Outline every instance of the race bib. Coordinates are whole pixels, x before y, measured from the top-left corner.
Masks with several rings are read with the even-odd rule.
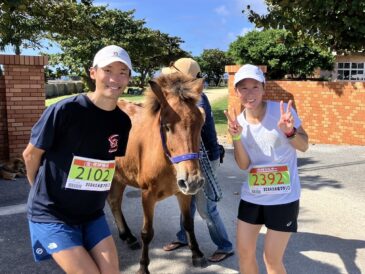
[[[66,183],[65,188],[72,189],[94,191],[107,191],[110,189],[115,169],[115,160],[107,161],[100,160],[74,156],[68,176]]]
[[[278,194],[287,193],[291,192],[291,188],[290,175],[287,165],[277,165],[273,166],[255,166],[249,171],[248,178],[249,189],[252,194]]]

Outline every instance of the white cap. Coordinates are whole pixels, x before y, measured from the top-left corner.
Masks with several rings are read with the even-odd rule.
[[[265,79],[264,75],[262,71],[259,67],[249,64],[245,64],[247,65],[244,65],[235,73],[234,78],[234,85],[235,87],[237,83],[244,79],[245,79],[249,78],[254,79],[260,82],[265,83]]]
[[[110,45],[103,48],[97,52],[94,58],[93,63],[93,67],[97,66],[100,67],[104,67],[114,62],[118,61],[123,63],[124,64],[132,71],[132,66],[130,58],[127,52],[122,48],[118,46],[112,45]]]

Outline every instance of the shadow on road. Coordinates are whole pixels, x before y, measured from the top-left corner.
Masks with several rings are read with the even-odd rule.
[[[301,233],[294,234],[290,240],[285,258],[288,273],[309,273],[308,270],[311,270],[310,273],[326,273],[339,274],[344,273],[331,264],[311,258],[303,253],[311,254],[311,252],[318,252],[334,254],[339,257],[346,269],[346,273],[357,274],[361,274],[361,270],[355,263],[357,251],[359,249],[365,248],[365,241],[359,240],[345,239],[333,236],[304,232],[299,232]],[[299,266],[304,267],[302,272]]]

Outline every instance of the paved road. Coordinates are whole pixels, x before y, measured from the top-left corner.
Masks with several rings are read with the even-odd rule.
[[[288,273],[303,274],[340,274],[344,273],[355,274],[365,273],[365,181],[364,177],[365,163],[365,147],[347,146],[313,145],[305,154],[299,152],[299,167],[303,189],[300,209],[299,226],[300,233],[294,234],[289,243],[285,258]],[[57,273],[62,273],[51,260],[40,264],[34,263],[31,255],[27,224],[24,207],[29,188],[24,178],[16,181],[0,181],[0,273]],[[162,251],[162,246],[174,238],[178,227],[179,213],[176,199],[172,196],[157,205],[155,219],[155,237],[151,244],[150,256],[151,258],[150,271],[157,274],[178,273],[238,273],[237,257],[234,256],[219,264],[211,264],[204,268],[191,268],[191,252],[186,248],[169,253]],[[220,212],[233,242],[235,239],[236,213],[239,200],[239,193],[242,179],[247,175],[238,170],[232,156],[232,150],[227,147],[226,159],[218,174],[225,198],[219,203]],[[128,223],[138,236],[142,221],[139,190],[127,188],[125,202],[123,206]],[[131,251],[118,239],[116,229],[107,207],[107,215],[114,237],[117,242],[121,266],[123,273],[134,273],[138,268],[139,251]],[[216,249],[211,241],[205,223],[196,215],[196,234],[202,250],[208,256]],[[263,237],[260,233],[258,254],[261,273],[266,273],[263,269],[263,262],[261,258]]]

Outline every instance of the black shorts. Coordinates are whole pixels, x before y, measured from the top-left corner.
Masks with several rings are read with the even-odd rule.
[[[299,210],[299,200],[290,203],[277,205],[259,205],[251,203],[241,200],[239,206],[238,215],[238,219],[245,222],[252,224],[263,224],[269,229],[285,232],[297,232],[297,222]]]

